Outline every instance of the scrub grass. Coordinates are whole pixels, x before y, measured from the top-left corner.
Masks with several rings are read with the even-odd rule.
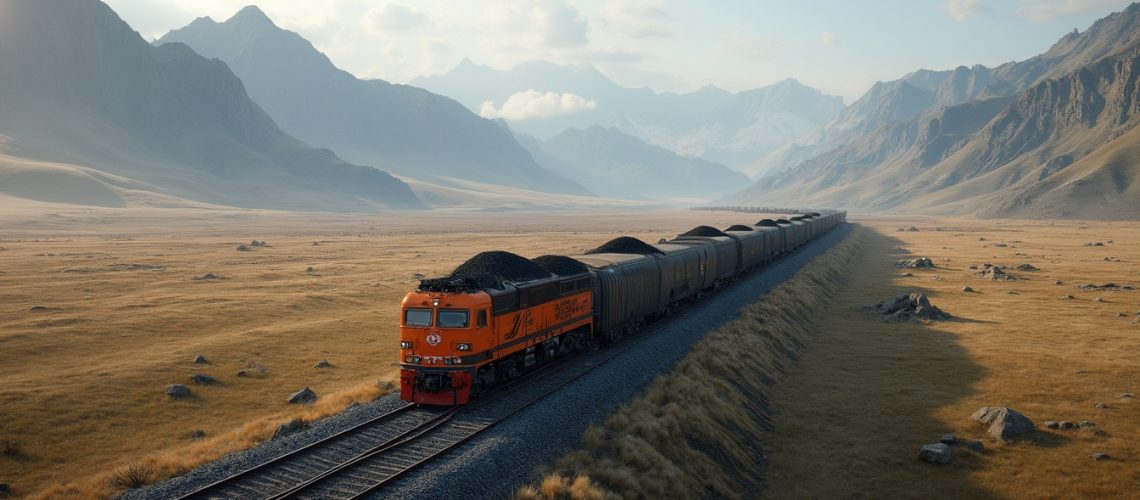
[[[797,352],[818,321],[817,311],[823,310],[847,278],[847,270],[859,256],[866,230],[858,229],[822,256],[816,258],[790,280],[741,311],[740,317],[702,339],[672,372],[654,379],[644,395],[625,405],[600,426],[589,428],[583,438],[583,447],[558,459],[552,471],[539,471],[541,487],[525,486],[516,495],[521,498],[582,498],[571,487],[586,476],[595,486],[589,494],[615,498],[743,498],[757,495],[763,487],[763,458],[758,445],[770,430],[768,401],[774,384],[794,362]]]

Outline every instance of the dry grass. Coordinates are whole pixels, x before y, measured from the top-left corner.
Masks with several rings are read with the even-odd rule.
[[[621,408],[600,427],[589,428],[583,439],[584,447],[558,460],[554,471],[547,474],[539,487],[523,487],[517,496],[554,498],[545,491],[564,492],[567,478],[584,474],[610,497],[663,498],[741,498],[755,496],[762,486],[762,458],[757,444],[764,438],[769,413],[767,404],[772,382],[780,379],[816,320],[813,312],[823,308],[845,278],[845,271],[859,252],[861,233],[857,232],[814,261],[793,278],[741,312],[741,317],[705,337],[671,373],[657,378],[644,395]]]
[[[775,433],[768,439],[771,493],[786,498],[946,496],[1032,498],[1056,497],[1077,498],[1130,497],[1140,490],[1137,401],[1120,395],[1140,390],[1140,315],[1140,291],[1090,292],[1075,287],[1087,283],[1136,283],[1140,277],[1140,230],[1134,224],[913,219],[870,222],[880,233],[869,241],[867,257],[853,269],[852,283],[828,310],[803,359],[773,397]],[[1101,432],[1039,430],[1037,439],[1006,445],[995,444],[967,419],[974,410],[987,405],[1007,405],[1024,413],[1040,425],[1046,420],[1092,420]],[[911,288],[925,290],[936,305],[956,316],[957,320],[927,325],[879,323],[854,308]],[[953,465],[936,469],[915,459],[918,447],[948,432],[985,441],[988,450],[981,455],[957,450]],[[1040,272],[1015,272],[1028,279],[1013,281],[988,281],[973,277],[969,266],[987,262],[1002,265],[1033,264]],[[930,256],[940,268],[902,277],[892,265],[897,259]],[[897,226],[917,225],[921,232],[895,232]],[[1093,461],[1091,454],[1109,453],[1111,460]],[[1109,404],[1105,411],[1094,408],[1097,401]],[[962,286],[971,286],[977,293],[962,293]],[[1106,247],[1084,246],[1099,241]]]
[[[19,439],[24,447],[19,459],[0,458],[0,479],[22,492],[42,491],[39,496],[107,497],[118,491],[111,478],[132,463],[149,464],[160,479],[267,439],[279,424],[296,418],[315,419],[385,392],[375,383],[395,378],[398,303],[419,275],[440,275],[480,250],[507,249],[528,256],[586,250],[622,233],[652,241],[677,234],[699,224],[727,225],[757,221],[761,215],[693,212],[499,214],[444,212],[373,215],[299,214],[255,211],[70,209],[57,206],[1,206],[0,214],[0,332],[0,439]],[[196,372],[218,377],[219,385],[190,385],[197,397],[173,401],[162,394],[169,383],[187,383]],[[309,385],[322,397],[313,407],[285,405],[287,394]],[[267,241],[271,246],[238,253],[235,248],[254,239]],[[237,378],[236,371],[261,366],[265,372]],[[317,370],[312,364],[327,358],[336,368]],[[209,364],[191,363],[196,354],[204,354]],[[193,280],[211,272],[224,279]],[[190,438],[197,429],[205,432],[205,438]]]

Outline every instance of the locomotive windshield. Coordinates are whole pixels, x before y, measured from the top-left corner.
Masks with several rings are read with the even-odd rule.
[[[405,310],[404,316],[404,322],[406,326],[429,327],[432,323],[432,309],[414,309],[410,308]]]
[[[440,328],[467,328],[469,315],[468,310],[445,309],[441,309],[438,313],[437,323]]]

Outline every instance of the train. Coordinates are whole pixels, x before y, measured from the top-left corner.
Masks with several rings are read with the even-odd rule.
[[[400,399],[420,405],[445,406],[463,405],[493,387],[518,378],[544,362],[595,346],[607,346],[685,305],[698,300],[794,250],[845,222],[846,212],[811,212],[780,219],[762,219],[754,225],[734,225],[723,230],[701,225],[677,237],[652,244],[623,235],[581,255],[545,256],[530,260],[506,251],[483,252],[460,266],[448,277],[424,279],[402,299],[400,315]]]

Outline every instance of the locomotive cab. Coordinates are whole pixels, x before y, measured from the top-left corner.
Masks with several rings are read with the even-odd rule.
[[[474,387],[476,364],[490,358],[495,342],[490,326],[491,297],[483,291],[456,286],[451,287],[428,284],[407,294],[402,302],[400,327],[401,395],[404,400],[423,404],[450,405],[466,403]]]

